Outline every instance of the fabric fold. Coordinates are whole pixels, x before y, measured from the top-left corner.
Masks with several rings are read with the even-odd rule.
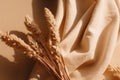
[[[117,40],[119,27],[119,13],[117,7],[117,6],[114,0],[109,1],[107,0],[106,1],[102,0],[97,0],[93,11],[89,21],[84,30],[82,34],[84,35],[82,37],[78,37],[80,36],[79,33],[81,29],[80,24],[79,27],[75,26],[76,30],[74,29],[71,30],[71,31],[65,39],[64,38],[62,43],[61,41],[61,45],[63,48],[64,54],[67,54],[65,55],[64,56],[64,60],[65,60],[68,71],[71,74],[69,75],[73,75],[77,73],[77,75],[82,76],[81,77],[81,80],[98,80],[104,72],[107,67],[109,64],[113,54]],[[72,49],[74,50],[70,51],[71,47],[74,43],[79,43],[81,44],[76,44],[76,47]],[[72,76],[71,76],[71,80],[79,80],[78,76],[75,78]],[[83,25],[81,18],[79,23]],[[82,39],[77,39],[80,38]],[[87,18],[89,18],[88,16]],[[66,27],[65,25],[64,27]],[[66,49],[67,47],[67,51]],[[86,21],[87,23],[87,20]],[[65,44],[62,44],[63,43]]]

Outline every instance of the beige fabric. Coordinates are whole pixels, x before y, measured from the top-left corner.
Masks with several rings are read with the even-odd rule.
[[[120,25],[120,17],[119,8],[120,10],[119,3],[120,5],[119,0],[96,0],[65,0],[67,1],[62,3],[64,3],[63,10],[64,18],[65,19],[60,21],[64,21],[64,25],[63,23],[61,27],[63,27],[61,31],[62,37],[61,45],[63,49],[62,55],[63,54],[64,56],[66,65],[68,69],[69,75],[70,73],[71,80],[98,80],[99,76],[100,78],[101,76],[110,62],[113,52],[115,48],[118,36],[118,33]],[[59,16],[56,16],[56,20],[59,21]],[[60,23],[61,22],[58,22],[58,26]]]

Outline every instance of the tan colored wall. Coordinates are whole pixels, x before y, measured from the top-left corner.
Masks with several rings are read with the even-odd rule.
[[[3,31],[11,31],[9,30],[13,31],[10,33],[14,33],[16,34],[22,38],[24,38],[24,34],[20,35],[18,35],[22,33],[20,32],[26,32],[26,30],[24,24],[24,18],[26,14],[30,14],[28,15],[32,16],[32,0],[0,0],[0,30]],[[3,43],[0,40],[0,80],[26,80],[26,79],[31,71],[32,65],[33,65],[33,61],[22,54],[20,53],[23,53],[17,50],[15,50],[7,46]]]

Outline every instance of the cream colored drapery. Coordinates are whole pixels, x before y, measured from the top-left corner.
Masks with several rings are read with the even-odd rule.
[[[57,26],[60,32],[61,41],[60,45],[62,49],[62,53],[61,54],[63,55],[67,70],[69,74],[71,80],[99,80],[99,79],[103,74],[109,64],[111,59],[114,52],[115,46],[120,43],[118,43],[119,36],[120,18],[120,0],[58,0],[58,2],[55,15]],[[33,70],[34,74],[36,71]]]

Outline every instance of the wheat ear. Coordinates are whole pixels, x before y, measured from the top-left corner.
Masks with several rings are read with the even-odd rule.
[[[31,57],[35,54],[37,53],[28,45],[22,40],[15,35],[13,34],[9,34],[9,32],[6,33],[0,32],[0,39],[4,42],[9,46],[15,48],[17,48],[18,50],[18,48],[24,52],[24,54],[29,55],[27,56]]]
[[[120,67],[119,66],[113,67],[110,65],[109,65],[104,74],[105,78],[105,80],[120,80]]]
[[[49,31],[48,46],[49,50],[50,48],[51,55],[53,55],[55,59],[55,63],[57,64],[58,69],[57,69],[59,73],[60,77],[61,75],[62,80],[69,80],[69,77],[66,71],[65,66],[62,55],[61,56],[59,44],[60,42],[59,30],[57,28],[56,24],[55,19],[51,11],[47,8],[44,9],[45,13],[45,17],[48,25]]]

